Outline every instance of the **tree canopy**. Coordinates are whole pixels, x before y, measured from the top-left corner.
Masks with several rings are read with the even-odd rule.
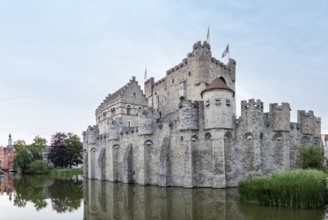
[[[51,141],[51,149],[49,154],[48,157],[51,161],[56,167],[70,167],[73,165],[77,165],[82,163],[82,143],[77,135],[72,133],[65,133],[59,132],[52,136]]]

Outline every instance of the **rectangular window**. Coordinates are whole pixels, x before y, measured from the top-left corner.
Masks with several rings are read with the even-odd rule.
[[[215,104],[218,105],[222,104],[221,103],[221,99],[220,98],[216,98],[215,100]]]
[[[232,105],[231,104],[229,99],[226,99],[226,105],[228,106]]]

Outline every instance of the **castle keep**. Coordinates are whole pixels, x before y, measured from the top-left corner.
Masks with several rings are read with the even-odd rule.
[[[193,44],[193,49],[182,62],[167,71],[165,77],[157,81],[152,78],[144,82],[144,94],[134,77],[124,86],[112,94],[108,95],[96,110],[96,126],[91,126],[83,133],[84,163],[84,173],[87,178],[145,185],[193,187],[206,187],[221,188],[237,186],[238,182],[242,179],[253,176],[259,176],[290,169],[295,167],[297,148],[302,142],[320,143],[321,125],[320,118],[315,117],[312,111],[298,111],[297,122],[290,122],[290,107],[289,103],[275,104],[270,104],[269,112],[263,112],[263,103],[259,100],[252,99],[241,103],[241,117],[236,117],[236,95],[235,91],[236,75],[236,62],[231,58],[226,65],[212,56],[210,46],[207,42]]]

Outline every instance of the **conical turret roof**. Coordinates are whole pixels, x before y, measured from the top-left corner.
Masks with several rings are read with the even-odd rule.
[[[215,90],[226,90],[231,91],[234,95],[234,91],[231,88],[227,86],[223,79],[221,78],[216,77],[205,89],[205,91],[204,89],[201,93],[202,97],[204,93],[208,91]]]

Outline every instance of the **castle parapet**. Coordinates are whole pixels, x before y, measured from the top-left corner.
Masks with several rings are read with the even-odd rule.
[[[139,135],[152,134],[154,130],[154,121],[153,123],[154,117],[153,110],[150,108],[145,108],[138,111],[138,133]]]
[[[291,126],[290,125],[290,107],[289,103],[283,103],[280,105],[276,104],[278,103],[272,103],[274,104],[270,104],[269,114],[271,119],[272,129],[275,131],[290,131]]]
[[[181,130],[197,130],[199,129],[198,118],[198,102],[193,102],[189,100],[182,100],[179,104],[178,116],[179,120],[178,119],[179,123],[178,129]]]

